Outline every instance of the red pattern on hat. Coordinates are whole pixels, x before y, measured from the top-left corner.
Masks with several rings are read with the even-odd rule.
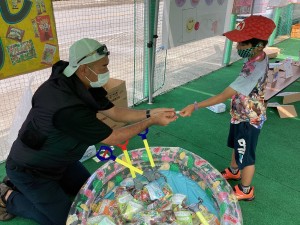
[[[276,26],[272,19],[262,16],[253,15],[249,17],[248,17],[238,24],[235,30],[230,31],[223,34],[224,35],[230,40],[236,42],[242,42],[254,38],[262,40],[268,40],[268,39],[272,33]]]

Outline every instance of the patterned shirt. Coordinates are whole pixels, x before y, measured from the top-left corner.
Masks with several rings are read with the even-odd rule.
[[[264,101],[264,95],[267,82],[268,64],[268,57],[265,55],[265,59],[259,62],[257,61],[251,61],[247,60],[244,64],[242,69],[239,75],[234,82],[230,84],[230,87],[234,89],[238,93],[232,96],[230,113],[231,115],[231,123],[236,124],[243,122],[248,122],[256,128],[261,129],[266,118],[266,107]]]

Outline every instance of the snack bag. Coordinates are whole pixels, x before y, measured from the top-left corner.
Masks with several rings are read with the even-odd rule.
[[[105,199],[102,200],[102,201],[95,205],[94,206],[93,211],[95,212],[92,214],[96,215],[100,215],[98,214],[104,215],[113,216],[114,212],[115,214],[115,209],[117,209],[117,204],[115,200]]]
[[[121,195],[116,196],[116,199],[118,208],[122,214],[124,213],[127,207],[129,201],[133,200],[134,199],[132,195],[127,191],[125,191],[120,194]]]
[[[172,191],[171,187],[167,184],[163,178],[159,178],[161,179],[155,180],[146,185],[144,188],[148,190],[150,197],[151,200],[162,199],[162,198],[167,199],[169,199],[172,195]]]
[[[127,205],[126,208],[125,212],[123,213],[123,217],[127,220],[131,221],[132,218],[134,214],[135,214],[143,210],[144,208],[143,203],[135,200],[130,200]]]
[[[164,191],[163,193],[162,189],[159,184],[156,180],[155,180],[151,182],[145,186],[145,189],[148,191],[150,198],[152,201],[155,200],[159,199],[165,196]]]
[[[122,182],[121,180],[120,186],[127,187],[133,187],[134,185],[134,181],[132,177],[128,177],[130,178],[125,178]]]
[[[87,223],[87,225],[116,225],[113,220],[113,219],[107,216],[101,215],[97,215],[99,216],[93,217],[88,218]]]
[[[151,211],[142,211],[137,213],[133,215],[131,223],[132,222],[138,224],[145,224],[145,225],[149,224],[153,224],[155,220],[156,224],[158,222],[160,222],[156,219],[159,218],[159,212],[158,212],[154,210],[149,210]]]
[[[117,186],[119,187],[116,187],[114,191],[115,193],[115,198],[116,198],[121,195],[125,192],[128,192],[126,187],[122,186]]]
[[[172,208],[172,202],[168,199],[160,199],[156,200],[152,203],[147,206],[147,210],[154,210],[160,212],[168,210],[171,210]]]
[[[149,225],[156,224],[162,224],[167,223],[165,224],[170,224],[176,221],[176,218],[174,214],[171,210],[162,212],[158,212],[154,210],[149,210],[151,211],[142,211],[134,215],[132,219],[132,222],[134,222],[137,224],[145,224]]]
[[[171,198],[172,205],[172,209],[173,211],[177,211],[181,210],[184,206],[187,199],[186,195],[178,193],[174,194]]]
[[[136,191],[133,196],[134,198],[135,199],[142,202],[146,204],[149,204],[151,201],[149,193],[147,190],[148,189],[144,189],[142,190]]]
[[[178,225],[193,225],[192,217],[192,213],[189,211],[185,211],[181,210],[181,211],[174,212],[174,213],[176,217],[176,221]]]

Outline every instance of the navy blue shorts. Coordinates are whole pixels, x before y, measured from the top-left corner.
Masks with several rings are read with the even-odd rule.
[[[234,149],[235,151],[235,159],[239,169],[243,169],[245,166],[254,165],[255,163],[255,153],[258,140],[258,137],[260,133],[260,129],[256,128],[249,123],[247,122],[242,122],[238,124],[230,124],[230,130],[229,132],[227,146]]]

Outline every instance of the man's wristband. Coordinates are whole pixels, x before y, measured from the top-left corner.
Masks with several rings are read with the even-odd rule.
[[[194,110],[198,110],[199,109],[197,101],[195,101],[194,104]]]
[[[151,117],[150,113],[150,109],[147,109],[146,112],[146,118],[150,118]]]

